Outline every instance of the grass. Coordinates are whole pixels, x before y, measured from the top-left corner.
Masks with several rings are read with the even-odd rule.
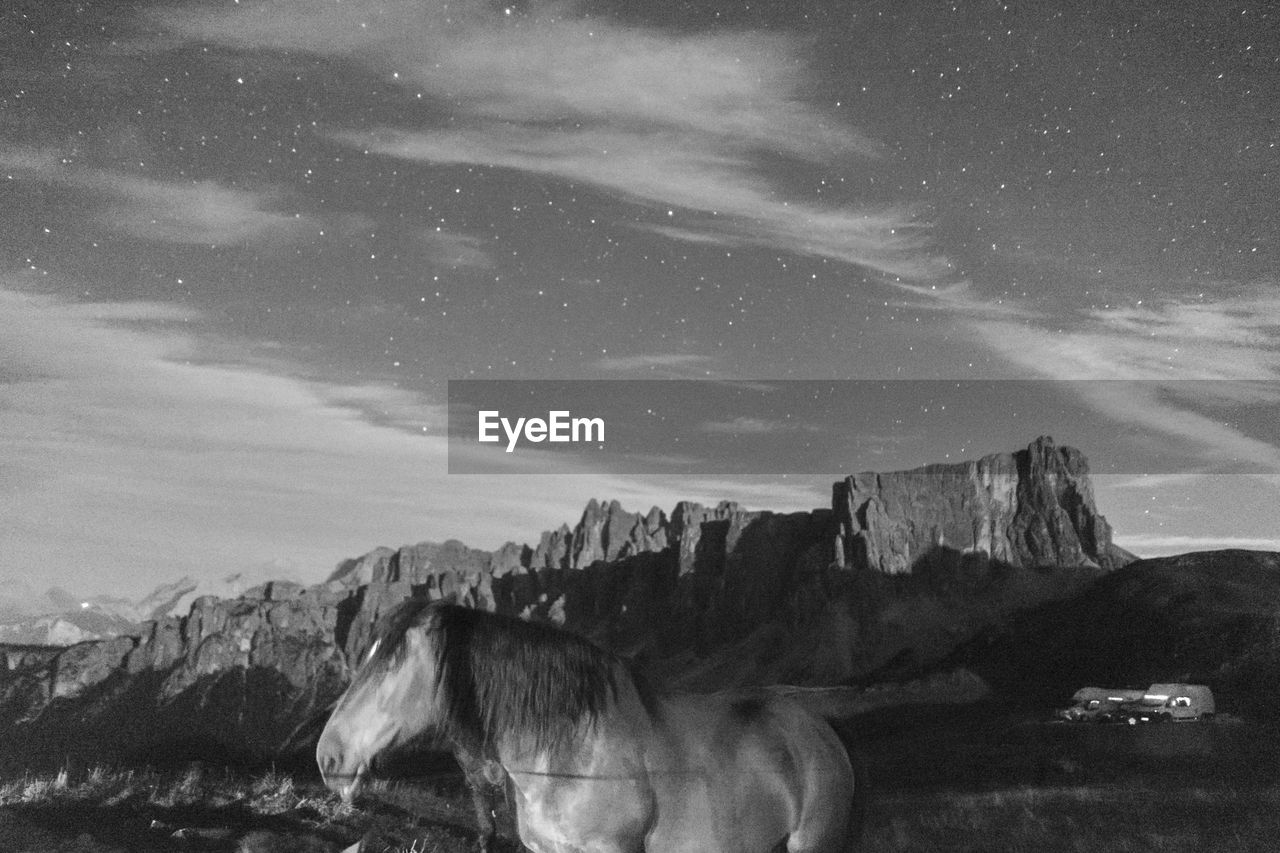
[[[461,853],[472,845],[470,835],[456,825],[469,817],[470,801],[440,785],[410,794],[382,780],[369,785],[370,796],[357,805],[346,804],[314,778],[300,777],[274,769],[248,776],[223,768],[192,764],[175,769],[93,767],[76,773],[65,768],[49,774],[27,774],[0,782],[0,850],[20,850],[29,853],[160,853],[185,848],[230,853],[335,853],[367,835],[373,840],[368,849],[377,853]],[[434,825],[410,830],[411,818],[404,805],[413,805],[442,819]]]
[[[1081,853],[1102,850],[1124,853],[1187,853],[1210,850],[1232,853],[1280,849],[1280,741],[1275,730],[1239,726],[1155,731],[1050,728],[1033,730],[945,717],[942,722],[900,715],[863,730],[873,785],[864,846],[866,850],[965,853]],[[357,806],[345,805],[314,778],[271,769],[251,776],[197,764],[168,770],[98,767],[0,780],[0,849],[48,853],[169,853],[176,849],[248,853],[335,853],[364,836],[369,853],[461,853],[472,849],[470,802],[456,779],[392,784],[375,781]]]
[[[1185,724],[1148,727],[1046,725],[1019,713],[1003,714],[997,706],[964,713],[954,710],[888,715],[862,720],[862,736],[877,795],[868,814],[866,850],[1043,853],[1170,851],[1177,853],[1206,850],[1234,852],[1280,850],[1280,731],[1272,724]]]
[[[1020,788],[972,794],[914,794],[881,798],[870,811],[865,847],[870,850],[972,853],[997,850],[1012,853],[1084,853],[1090,851],[1185,853],[1207,850],[1246,853],[1276,848],[1280,833],[1280,786],[1260,791],[1225,788],[1150,786],[1145,787],[1091,786],[1056,788]]]
[[[195,805],[220,807],[240,803],[259,813],[275,814],[310,805],[336,818],[345,808],[335,795],[320,796],[313,790],[309,795],[297,787],[292,776],[272,770],[259,776],[245,778],[227,770],[213,771],[201,764],[194,763],[176,772],[151,769],[114,769],[96,765],[74,779],[65,767],[50,775],[25,774],[19,778],[0,783],[0,807],[22,805],[46,805],[91,802],[112,806],[126,802],[141,803],[167,808]]]

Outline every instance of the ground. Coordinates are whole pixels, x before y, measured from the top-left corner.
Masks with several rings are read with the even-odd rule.
[[[841,733],[856,741],[873,783],[864,845],[867,851],[1029,851],[1253,851],[1273,849],[1280,834],[1280,727],[1235,721],[1137,727],[1047,723],[1040,717],[989,705],[888,710],[850,722]],[[230,853],[336,853],[360,839],[375,853],[460,853],[472,850],[470,804],[455,777],[408,780],[374,788],[357,806],[344,806],[311,775],[267,771],[247,775],[201,764],[163,770],[92,768],[13,778],[0,783],[0,850],[16,853],[151,853],[191,851]]]

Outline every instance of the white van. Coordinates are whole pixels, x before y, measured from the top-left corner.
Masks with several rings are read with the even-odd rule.
[[[1156,683],[1151,685],[1138,701],[1124,704],[1114,715],[1119,721],[1132,725],[1148,722],[1190,722],[1211,719],[1216,711],[1215,701],[1209,686],[1173,683]]]

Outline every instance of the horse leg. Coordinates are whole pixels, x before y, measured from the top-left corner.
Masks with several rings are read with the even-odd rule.
[[[476,850],[480,853],[491,853],[494,839],[497,833],[495,808],[493,796],[494,788],[506,782],[505,772],[499,762],[486,756],[484,746],[464,741],[459,741],[452,744],[455,758],[463,771],[466,784],[471,796],[477,827]]]
[[[477,823],[477,853],[491,853],[493,840],[496,832],[494,812],[489,783],[482,773],[473,773],[469,771],[465,774],[472,801]]]

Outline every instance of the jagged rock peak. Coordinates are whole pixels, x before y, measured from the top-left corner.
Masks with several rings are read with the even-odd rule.
[[[605,502],[592,498],[588,502],[577,524],[571,529],[565,524],[556,530],[544,532],[532,553],[530,567],[536,569],[583,568],[598,562],[610,562],[641,553],[664,550],[668,544],[668,521],[664,512],[655,506],[646,514],[627,512],[617,500]]]
[[[360,557],[345,560],[339,564],[325,581],[336,588],[346,588],[353,589],[367,584],[373,580],[375,570],[381,564],[386,563],[395,552],[389,548],[381,546]]]
[[[939,559],[973,556],[1017,566],[1092,566],[1109,569],[1129,562],[1132,556],[1113,545],[1111,528],[1095,506],[1086,457],[1073,447],[1058,447],[1051,437],[1041,436],[1021,451],[988,455],[976,460],[953,464],[935,464],[895,473],[859,473],[837,482],[833,489],[833,507],[838,525],[837,560],[848,567],[867,567],[890,573],[904,573]]]

